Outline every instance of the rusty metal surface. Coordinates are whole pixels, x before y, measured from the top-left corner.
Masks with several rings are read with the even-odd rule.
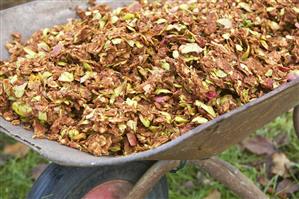
[[[26,144],[46,158],[56,163],[64,165],[83,166],[108,165],[121,163],[138,160],[151,159],[179,159],[183,160],[190,159],[199,159],[206,158],[221,152],[229,147],[230,145],[235,144],[282,113],[299,104],[299,78],[297,80],[282,86],[274,91],[231,112],[223,115],[209,122],[194,129],[174,140],[152,150],[120,157],[96,157],[61,145],[53,141],[37,139],[32,139],[32,132],[24,129],[19,126],[13,126],[8,122],[1,118],[0,121],[0,130],[10,136]],[[0,37],[0,59],[7,58],[7,53],[4,47],[9,38],[9,34],[14,31],[19,31],[26,37],[38,29],[65,22],[67,18],[75,17],[73,9],[78,5],[85,5],[84,1],[73,1],[69,0],[65,1],[48,1],[35,1],[5,10],[0,11],[1,34]],[[131,0],[122,1],[104,0],[102,2],[110,4],[113,8],[129,3]]]

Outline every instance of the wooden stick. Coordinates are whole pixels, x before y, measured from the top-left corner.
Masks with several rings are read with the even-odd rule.
[[[198,160],[190,161],[190,163],[199,166],[200,170],[206,172],[212,177],[224,185],[232,191],[238,196],[243,199],[268,199],[268,197],[259,189],[255,186],[253,182],[240,172],[239,170],[228,163],[215,157],[212,157],[212,158],[204,160]]]
[[[156,163],[148,170],[146,172],[139,180],[133,188],[129,194],[126,199],[144,199],[145,197],[164,174],[175,168],[179,165],[180,161],[178,160],[161,160]]]

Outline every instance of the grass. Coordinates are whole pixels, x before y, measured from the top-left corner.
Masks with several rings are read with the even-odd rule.
[[[207,175],[202,173],[196,168],[192,166],[186,166],[175,174],[171,173],[167,174],[169,184],[169,188],[170,199],[200,199],[205,197],[212,191],[216,189],[221,193],[221,199],[235,199],[237,198],[231,191],[227,189],[221,184],[211,179]],[[33,182],[31,175],[32,168],[45,161],[37,154],[33,152],[29,152],[24,158],[11,158],[2,166],[0,166],[0,199],[18,199],[25,198]],[[287,113],[278,118],[255,133],[269,138],[273,138],[282,132],[286,133],[290,139],[290,143],[281,149],[287,156],[288,158],[296,163],[299,171],[299,142],[295,135],[292,125],[291,113]],[[257,177],[265,175],[265,168],[258,169],[250,164],[251,163],[262,159],[263,157],[248,153],[240,147],[236,145],[231,147],[218,156],[221,158],[229,162],[251,179],[259,186],[257,182]],[[5,144],[15,142],[3,134],[0,134],[0,152]],[[278,185],[275,183],[278,178],[274,176],[267,185],[267,187],[274,187]],[[194,184],[187,187],[186,182],[191,182]],[[278,198],[275,194],[271,194],[270,198]],[[293,198],[299,198],[299,193],[291,197]],[[263,190],[266,187],[259,187]]]
[[[221,199],[233,199],[237,198],[232,192],[219,183],[214,181],[207,183],[202,182],[196,178],[198,171],[196,168],[189,166],[181,170],[176,174],[167,174],[168,178],[170,187],[170,199],[190,199],[188,198],[198,199],[204,198],[211,190],[217,189],[221,194]],[[299,156],[299,141],[295,134],[292,121],[291,114],[287,113],[277,118],[271,123],[267,125],[263,128],[257,131],[256,134],[264,136],[268,138],[274,138],[280,133],[286,133],[290,139],[290,143],[280,149],[286,154],[288,158],[298,164]],[[243,150],[238,146],[233,146],[218,156],[223,160],[227,161],[236,167],[244,174],[252,180],[257,185],[263,190],[267,190],[259,185],[257,182],[257,178],[260,176],[265,176],[265,168],[259,169],[249,165],[251,163],[263,159],[263,157],[254,155],[247,152]],[[277,176],[274,176],[270,181],[267,187],[275,188],[278,184],[274,181],[277,180]],[[186,189],[183,185],[187,180],[191,180],[195,186],[193,188]],[[275,199],[279,197],[274,194],[268,194],[270,198]],[[291,198],[299,198],[299,194],[298,191],[295,195],[291,196]]]
[[[1,168],[0,173],[0,194],[1,198],[6,199],[18,199],[25,198],[26,194],[32,185],[33,181],[31,177],[31,170],[39,163],[43,161],[39,155],[35,153],[31,152],[24,158],[22,159],[11,159],[6,165]]]

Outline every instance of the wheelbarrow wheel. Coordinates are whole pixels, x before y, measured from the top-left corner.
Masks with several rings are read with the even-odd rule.
[[[51,163],[34,184],[28,196],[28,199],[39,199],[43,198],[48,199],[123,199],[129,192],[138,180],[154,162],[150,161],[143,161],[139,162],[133,162],[121,165],[106,166],[100,167],[90,167],[86,168],[61,166],[56,164]],[[147,196],[146,199],[168,199],[168,187],[166,178],[163,176]]]

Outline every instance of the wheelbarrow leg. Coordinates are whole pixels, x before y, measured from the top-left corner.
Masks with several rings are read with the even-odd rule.
[[[255,186],[253,182],[240,172],[239,170],[228,163],[215,157],[214,157],[204,160],[199,160],[189,161],[189,163],[191,163],[199,167],[199,169],[205,172],[206,172],[212,177],[224,185],[241,198],[248,199],[267,199],[268,197],[259,189]]]
[[[144,199],[145,197],[156,183],[159,181],[161,177],[171,170],[179,166],[180,162],[179,160],[161,160],[157,162],[149,169],[144,174],[135,185],[129,194],[126,198],[127,199]]]
[[[293,122],[295,130],[295,132],[298,138],[299,138],[299,105],[295,107],[293,113]]]

